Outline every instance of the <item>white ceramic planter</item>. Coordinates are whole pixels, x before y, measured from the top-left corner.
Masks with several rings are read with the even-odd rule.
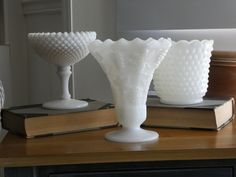
[[[187,41],[182,40],[177,42],[172,41],[172,45],[160,66],[155,72],[153,80],[154,80],[154,86],[157,95],[161,98],[161,102],[168,104],[177,104],[182,105],[189,104],[193,104],[201,102],[204,95],[206,94],[208,86],[208,81],[209,65],[210,61],[211,53],[213,49],[213,40],[207,40],[197,41],[199,40]]]
[[[158,138],[158,134],[156,132],[144,130],[140,126],[146,118],[146,101],[150,83],[152,79],[154,71],[159,65],[171,45],[171,40],[163,39],[156,40],[149,38],[151,39],[145,40],[137,39],[130,41],[123,39],[117,41],[107,40],[103,42],[98,40],[94,41],[89,47],[91,53],[96,59],[106,74],[110,83],[111,87],[118,120],[122,127],[122,129],[118,131],[108,133],[106,137],[108,140],[120,142],[141,142],[154,140]]]
[[[28,36],[29,41],[34,49],[35,49],[36,53],[44,59],[51,63],[56,65],[58,68],[57,73],[61,81],[61,89],[62,91],[60,99],[52,101],[47,102],[43,104],[43,107],[51,109],[71,109],[83,107],[88,105],[88,103],[84,101],[72,99],[68,88],[69,80],[71,73],[71,65],[72,65],[86,57],[89,53],[88,44],[89,44],[96,39],[96,32],[78,32],[72,33],[74,32],[66,33],[68,32],[63,33],[59,32],[60,33],[29,33]]]

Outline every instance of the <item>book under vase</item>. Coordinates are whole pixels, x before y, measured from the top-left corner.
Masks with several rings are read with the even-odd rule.
[[[148,113],[147,118],[143,125],[144,126],[152,127],[177,128],[193,129],[204,130],[219,130],[228,124],[234,119],[235,115],[235,102],[233,97],[217,97],[213,98],[213,97],[204,98],[202,102],[200,103],[188,105],[174,105],[161,103],[160,98],[156,97],[150,97],[147,102],[148,108]]]
[[[88,103],[88,106],[80,108],[74,109],[46,109],[42,107],[42,104],[29,105],[13,107],[7,109],[3,109],[1,113],[2,120],[1,120],[3,128],[6,129],[15,134],[17,134],[27,138],[32,138],[45,136],[56,135],[86,131],[108,127],[113,127],[117,125],[117,121],[115,116],[115,112],[112,104],[101,101],[88,99],[82,99]]]
[[[44,109],[41,104],[21,106],[8,108],[4,108],[1,113],[1,120],[3,128],[8,130],[10,132],[28,138],[35,138],[44,136],[48,136],[80,132],[98,130],[96,129],[116,127],[120,129],[117,120],[116,112],[113,105],[102,101],[87,99],[83,100],[88,102],[88,106],[82,108],[62,110]],[[147,118],[142,125],[142,127],[163,128],[173,128],[192,129],[208,131],[210,130],[219,131],[231,122],[234,118],[235,109],[234,98],[204,98],[203,102],[196,104],[183,106],[169,105],[161,103],[159,98],[155,97],[149,97],[147,101]]]

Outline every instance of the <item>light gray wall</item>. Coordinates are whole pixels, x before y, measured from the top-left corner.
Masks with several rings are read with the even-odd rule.
[[[212,39],[215,41],[214,46],[214,50],[236,50],[236,43],[234,39],[236,38],[236,13],[235,9],[236,5],[236,0],[230,0],[180,0],[176,1],[168,0],[159,1],[155,0],[117,0],[117,22],[118,36],[132,39],[136,37],[146,38],[151,37],[159,38],[162,37],[169,37],[175,40],[179,40],[183,39],[187,40],[200,39],[198,40],[207,39]]]
[[[41,57],[37,55],[27,40],[27,36],[24,36],[27,42],[28,60],[28,81],[29,93],[28,91],[29,99],[29,104],[41,103],[59,98],[61,89],[60,86],[60,82],[58,77],[56,73],[57,69],[53,64],[49,63]],[[61,32],[65,31],[64,20],[63,8],[63,4],[61,0],[52,0],[48,1],[42,0],[23,0],[22,4],[24,12],[26,31],[27,34],[33,32]]]
[[[116,39],[116,0],[73,0],[72,13],[73,11],[73,31],[97,31],[97,38],[103,40],[109,38]],[[78,98],[91,98],[103,100],[107,101],[111,101],[111,95],[110,86],[106,77],[99,65],[91,55],[89,55],[83,60],[75,65],[74,69],[75,75],[74,82],[75,80],[75,96]]]
[[[12,72],[10,74],[11,80],[5,81],[5,84],[8,85],[6,82],[11,82],[12,88],[12,105],[18,105],[27,104],[29,99],[28,94],[29,91],[28,86],[28,67],[27,52],[26,47],[27,49],[26,37],[25,39],[26,33],[24,19],[22,8],[21,0],[13,1],[5,0],[5,10],[4,14],[5,16],[5,32],[6,38],[5,36],[6,42],[9,46],[10,53],[9,62],[10,66],[9,70]],[[5,65],[1,67],[8,67]]]
[[[169,38],[170,38],[175,41],[182,40],[191,40],[196,39],[200,40],[207,39],[213,39],[214,41],[214,50],[235,51],[236,51],[236,39],[235,41],[236,35],[236,29],[195,29],[193,30],[133,30],[121,32],[119,32],[119,37],[123,37],[131,40],[137,37],[144,39],[151,37],[158,39],[162,37]]]
[[[5,31],[4,26],[4,1],[2,0],[0,2],[0,44],[4,44],[5,43],[5,39],[4,35]]]
[[[59,79],[56,74],[56,67],[37,55],[28,42],[28,46],[29,78],[29,103],[40,103],[54,99],[58,98],[59,94],[60,87],[59,83]],[[59,13],[51,13],[47,14],[39,14],[27,15],[26,18],[27,33],[34,32],[57,32],[62,31],[63,27],[62,26],[62,22],[60,16],[62,15]]]
[[[172,29],[188,29],[217,28],[236,28],[236,13],[235,9],[236,5],[236,0],[117,0],[118,18],[118,31],[131,30],[149,30]]]

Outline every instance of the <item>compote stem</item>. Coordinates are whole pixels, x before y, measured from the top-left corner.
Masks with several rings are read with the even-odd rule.
[[[64,99],[69,99],[71,98],[71,94],[70,96],[68,85],[69,87],[69,79],[72,72],[71,71],[71,66],[67,66],[61,67],[63,66],[58,66],[57,71],[57,73],[60,79],[61,83],[61,98]]]
[[[71,96],[69,92],[69,79],[71,74],[72,74],[71,70],[71,66],[67,66],[63,67],[62,66],[58,66],[57,71],[57,73],[60,79],[61,83],[61,94],[60,99],[47,102],[43,104],[43,107],[49,109],[75,109],[84,107],[88,105],[89,104],[85,101],[81,100],[71,99]]]

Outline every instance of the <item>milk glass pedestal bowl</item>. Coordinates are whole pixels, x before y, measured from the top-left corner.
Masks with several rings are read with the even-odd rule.
[[[35,49],[36,53],[44,59],[53,64],[57,66],[57,73],[61,81],[61,87],[62,91],[60,99],[44,103],[43,107],[51,109],[72,109],[77,108],[84,107],[88,105],[88,103],[84,101],[72,99],[68,88],[69,80],[71,73],[71,65],[75,64],[87,56],[89,52],[88,48],[88,44],[89,44],[96,39],[96,32],[75,32],[66,33],[68,32],[63,33],[59,32],[60,33],[29,33],[28,36],[29,41],[34,49]]]
[[[208,85],[208,81],[209,65],[210,61],[211,53],[213,49],[213,40],[206,40],[198,41],[200,40],[186,41],[182,40],[177,42],[172,41],[172,45],[164,59],[159,68],[155,71],[153,81],[154,79],[154,86],[156,93],[160,98],[160,102],[168,104],[175,104],[180,105],[195,104],[203,101],[203,97],[207,91]]]
[[[154,70],[158,67],[168,50],[171,44],[170,40],[162,38],[158,40],[151,39],[145,40],[137,39],[130,41],[123,39],[117,41],[107,40],[103,42],[98,40],[96,40],[89,45],[90,51],[101,66],[107,76],[111,86],[118,122],[123,126],[119,131],[110,132],[105,136],[108,140],[120,142],[142,142],[155,140],[159,137],[158,133],[140,128],[140,125],[146,120],[146,103],[149,86],[153,76]]]

